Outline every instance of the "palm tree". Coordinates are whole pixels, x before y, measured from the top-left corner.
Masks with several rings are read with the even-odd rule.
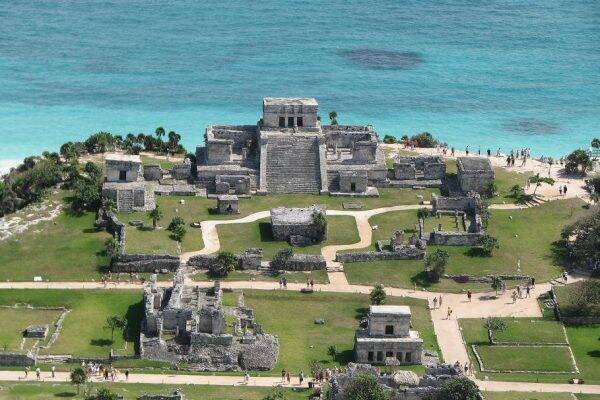
[[[331,125],[338,125],[337,118],[338,115],[336,111],[334,110],[330,112],[329,111],[329,116],[331,123]]]
[[[153,229],[156,229],[157,225],[157,222],[163,217],[163,213],[162,212],[157,205],[154,209],[149,212],[149,217],[152,218],[153,225]]]
[[[529,178],[529,182],[535,184],[534,193],[533,191],[533,196],[535,196],[537,190],[542,184],[543,183],[549,184],[549,185],[553,186],[555,182],[555,180],[549,177],[541,177],[539,173]]]
[[[114,332],[116,329],[123,330],[125,329],[127,325],[127,321],[125,318],[118,315],[112,315],[107,317],[105,327],[111,330],[111,341],[114,341]]]
[[[161,126],[159,127],[157,127],[155,131],[155,134],[157,137],[162,143],[162,138],[165,134],[165,129]]]

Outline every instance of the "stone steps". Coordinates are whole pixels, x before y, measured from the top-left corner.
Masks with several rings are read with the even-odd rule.
[[[133,191],[129,190],[117,190],[117,208],[119,212],[132,212],[133,210],[134,200]]]
[[[283,138],[273,138],[269,140],[267,158],[267,168],[266,172],[267,190],[274,193],[319,193],[320,187],[320,174],[319,151],[318,143],[315,138],[307,138],[285,137]]]

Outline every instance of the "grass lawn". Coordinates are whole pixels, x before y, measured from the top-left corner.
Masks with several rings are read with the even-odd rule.
[[[574,370],[572,365],[570,353],[567,346],[558,346],[554,347],[544,346],[520,346],[480,345],[482,346],[475,346],[486,370],[504,371],[547,372],[568,372]]]
[[[290,247],[287,242],[274,240],[271,229],[270,222],[270,218],[265,218],[252,223],[242,224],[236,224],[218,225],[217,228],[222,251],[228,251],[237,254],[251,247],[263,248],[263,256],[265,260],[271,260],[279,249]],[[356,243],[360,240],[355,218],[350,216],[328,216],[327,239],[322,243],[304,247],[293,247],[294,251],[298,253],[320,254],[322,247],[331,245]]]
[[[263,291],[244,291],[246,305],[254,309],[256,320],[263,326],[264,331],[278,336],[280,345],[279,359],[273,371],[264,373],[270,375],[276,374],[283,369],[288,369],[295,375],[301,370],[308,374],[310,361],[315,360],[328,366],[343,365],[353,360],[354,334],[359,325],[360,319],[367,311],[370,303],[367,295],[322,293],[318,292],[309,295],[296,292],[278,290],[269,292]],[[387,297],[386,304],[401,304],[410,306],[412,313],[412,323],[423,339],[425,349],[438,350],[437,343],[429,313],[425,301],[415,299]],[[227,304],[235,304],[237,300],[237,293],[226,293],[223,301]],[[332,345],[336,346],[338,353],[334,361],[327,353],[327,348]],[[325,320],[325,325],[318,325],[313,322],[317,317]],[[423,371],[422,366],[410,367],[419,372]]]
[[[566,331],[570,346],[580,371],[579,375],[574,373],[568,374],[496,373],[485,372],[476,373],[480,379],[486,376],[493,380],[565,383],[571,378],[583,378],[587,384],[600,384],[600,371],[598,367],[600,363],[600,326],[567,326]],[[492,346],[487,346],[487,335],[479,319],[461,319],[460,324],[471,360],[477,365],[470,346],[477,343],[480,356],[489,358],[490,362],[483,358],[485,369],[502,369],[494,364],[500,359],[497,365],[506,366],[506,362],[517,362],[522,366],[530,365],[535,360],[535,367],[539,370],[549,370],[548,368],[559,368],[565,361],[566,353],[557,351],[556,347],[543,347],[534,352],[532,347],[523,348],[514,346],[514,351],[504,347]],[[496,339],[500,341],[508,341],[524,343],[556,343],[562,334],[559,323],[546,318],[540,319],[521,318],[517,319],[506,318],[507,331],[496,333]]]
[[[305,272],[288,272],[276,274],[252,273],[241,271],[234,271],[224,278],[218,279],[221,281],[277,281],[283,277],[287,279],[288,283],[305,283],[307,279],[313,279],[318,284],[324,284],[329,283],[328,276],[326,270],[315,270],[317,271]],[[211,281],[215,279],[211,277],[205,272],[200,272],[192,276],[193,280],[198,281]]]
[[[470,274],[479,275],[505,273],[517,273],[517,261],[521,259],[521,273],[534,276],[538,282],[548,281],[560,274],[560,269],[552,251],[552,243],[560,238],[560,230],[581,212],[583,203],[577,199],[554,201],[535,207],[522,210],[491,210],[491,217],[488,232],[499,240],[499,249],[495,250],[493,257],[482,257],[471,253],[470,247],[458,246],[439,246],[450,254],[446,273],[454,275]],[[386,282],[388,286],[412,288],[414,284],[436,290],[458,291],[465,290],[491,290],[488,285],[476,284],[461,284],[445,279],[433,284],[426,279],[423,261],[408,260],[361,263],[347,263],[344,267],[348,279],[351,283],[371,285],[377,282]],[[402,211],[380,214],[370,219],[371,225],[378,225],[379,229],[373,232],[373,249],[376,240],[389,240],[392,231],[403,228],[409,235],[416,219],[416,211]],[[437,246],[429,246],[428,251],[434,250]]]
[[[35,307],[48,306],[62,306],[72,310],[65,319],[63,328],[56,342],[48,349],[43,351],[44,354],[70,354],[91,357],[107,357],[111,347],[121,354],[134,354],[139,335],[140,323],[142,312],[142,292],[117,290],[113,291],[91,290],[0,290],[0,305],[12,305],[16,303],[28,303]],[[119,315],[127,318],[129,326],[126,334],[115,332],[113,343],[110,330],[104,328],[106,318],[111,315]]]
[[[497,343],[505,342],[510,343],[524,343],[566,344],[566,340],[562,325],[558,322],[536,318],[532,319],[526,318],[502,318],[506,325],[506,330],[495,333],[494,338]],[[476,318],[472,319],[461,319],[460,324],[466,343],[475,344],[479,343],[488,344],[488,339],[486,330],[483,326],[481,319]]]
[[[172,169],[174,164],[182,162],[184,160],[181,158],[174,158],[170,157],[169,160],[156,158],[149,156],[143,155],[141,156],[142,164],[144,165],[157,164],[161,166],[164,170],[170,170]]]
[[[440,215],[440,217],[432,217],[424,219],[424,225],[425,231],[430,232],[434,230],[439,230],[440,223],[443,231],[461,232],[465,231],[464,227],[462,223],[462,218],[449,215]]]
[[[570,393],[549,393],[527,392],[483,392],[484,396],[486,400],[576,400]],[[582,400],[593,400],[582,397],[577,397],[577,399]]]
[[[93,383],[86,386],[94,391],[101,387],[105,387],[122,396],[126,400],[135,400],[143,394],[156,394],[161,393],[170,394],[176,389],[181,389],[185,395],[186,399],[221,400],[260,400],[274,391],[270,388],[235,386],[178,385],[126,384],[115,384],[111,383],[103,384]],[[34,400],[47,400],[61,398],[76,398],[77,391],[76,386],[69,384],[57,384],[30,382],[26,383],[14,382],[3,382],[0,388],[0,400],[19,400],[23,399]],[[311,392],[307,389],[283,389],[284,397],[289,400],[295,400],[306,399]]]
[[[109,263],[108,259],[104,254],[104,242],[110,235],[104,231],[96,231],[94,227],[95,215],[88,212],[78,217],[64,212],[54,220],[41,222],[23,233],[12,237],[0,243],[0,280],[21,281],[32,281],[34,276],[41,276],[44,280],[59,281],[78,281],[95,279],[99,280]]]
[[[19,307],[17,308],[0,308],[0,318],[3,322],[0,332],[0,346],[10,351],[26,351],[30,349],[38,339],[29,338],[23,343],[24,338],[23,333],[26,328],[31,325],[49,325],[50,329],[48,336],[54,331],[53,326],[62,312],[61,310],[30,309],[25,307]]]

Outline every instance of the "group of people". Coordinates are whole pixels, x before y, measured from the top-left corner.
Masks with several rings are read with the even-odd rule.
[[[283,277],[279,279],[279,288],[282,289],[287,289],[287,279],[284,277]]]
[[[38,366],[35,370],[36,378],[37,380],[41,380],[41,370]],[[30,370],[31,370],[29,366],[26,366],[25,369],[25,379],[27,379],[29,375]],[[52,366],[51,369],[51,375],[53,379],[55,376],[55,366]]]
[[[291,376],[289,370],[283,369],[281,372],[281,382],[284,384],[288,383],[286,384],[290,385],[291,383]],[[298,379],[299,385],[303,385],[305,378],[304,372],[300,371],[298,375]]]
[[[438,296],[440,297],[434,297],[433,302],[433,309],[441,308],[442,307],[443,299],[441,295]]]
[[[307,278],[306,285],[306,287],[312,289],[310,290],[314,289],[314,279],[311,279]]]
[[[464,375],[466,376],[470,376],[474,375],[474,372],[472,363],[468,361],[464,363],[464,367],[459,361],[456,361],[454,365],[455,369],[460,369],[462,372],[464,369]]]
[[[97,376],[101,377],[106,381],[110,380],[114,382],[117,380],[118,375],[120,372],[111,365],[104,365],[99,363],[91,362],[87,363],[83,360],[80,367],[90,376]],[[129,377],[129,371],[125,369],[124,374],[127,381]]]

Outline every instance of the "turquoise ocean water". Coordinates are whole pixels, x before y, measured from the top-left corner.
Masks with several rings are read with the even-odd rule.
[[[255,123],[261,114],[262,96],[312,96],[318,98],[324,118],[331,109],[338,111],[340,123],[372,123],[380,134],[404,135],[427,131],[460,148],[468,144],[474,149],[532,147],[536,155],[560,155],[572,149],[587,146],[591,138],[600,135],[600,2],[595,0],[383,1],[342,0],[338,1],[167,1],[3,0],[0,9],[0,166],[103,129],[119,134],[152,132],[156,126],[178,131],[189,148],[202,141],[206,123]]]

